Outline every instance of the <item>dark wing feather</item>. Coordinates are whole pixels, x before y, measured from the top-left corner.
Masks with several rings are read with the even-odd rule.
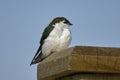
[[[51,31],[52,31],[54,27],[53,26],[49,26],[47,27],[46,27],[44,31],[40,41],[40,45],[32,61],[30,65],[40,62],[42,59],[43,61],[42,56],[42,51],[41,53],[42,46],[44,42],[44,41],[49,35]]]
[[[46,27],[43,33],[43,37],[42,35],[40,42],[41,46],[43,45],[44,41],[49,35],[51,31],[52,31],[54,27],[53,26],[50,26]]]

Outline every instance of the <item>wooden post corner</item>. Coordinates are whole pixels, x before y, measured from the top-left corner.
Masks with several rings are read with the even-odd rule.
[[[110,77],[111,80],[116,80],[118,79],[114,79],[117,77],[120,79],[120,48],[115,48],[103,47],[99,47],[81,46],[74,46],[76,47],[72,47],[58,53],[54,53],[38,64],[37,69],[37,80],[57,80],[55,79],[62,80],[82,80],[83,78],[87,78],[84,80],[92,80],[90,79],[96,80],[93,78],[98,77],[99,77],[103,75],[109,76],[107,74],[112,75],[108,77]],[[77,77],[77,79],[67,79],[65,78],[71,78],[71,75],[75,78]],[[113,79],[111,77],[113,77],[116,76],[115,78]],[[109,79],[105,79],[103,80],[107,80]],[[101,78],[100,80],[102,80]],[[93,77],[90,77],[91,76]]]

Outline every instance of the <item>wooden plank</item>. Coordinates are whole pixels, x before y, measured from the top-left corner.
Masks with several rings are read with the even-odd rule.
[[[54,53],[48,57],[39,64],[38,63],[37,72],[37,76],[38,80],[53,80],[57,78],[65,76],[70,74],[79,73],[77,72],[82,73],[111,73],[115,74],[116,73],[120,73],[120,48],[116,48],[100,47],[83,46],[76,46],[65,50],[58,53]]]

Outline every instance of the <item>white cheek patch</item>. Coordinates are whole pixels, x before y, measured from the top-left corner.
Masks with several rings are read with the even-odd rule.
[[[65,20],[62,21],[53,25],[55,27],[68,28],[69,28],[69,25],[64,23]]]
[[[66,20],[61,21],[64,23],[65,21]]]

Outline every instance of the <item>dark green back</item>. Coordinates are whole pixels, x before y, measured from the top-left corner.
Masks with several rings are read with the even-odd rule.
[[[53,29],[55,27],[51,26],[47,26],[49,27],[46,27],[41,38],[40,43],[41,45],[39,46],[42,46],[44,42],[44,40],[48,37],[50,33]]]

